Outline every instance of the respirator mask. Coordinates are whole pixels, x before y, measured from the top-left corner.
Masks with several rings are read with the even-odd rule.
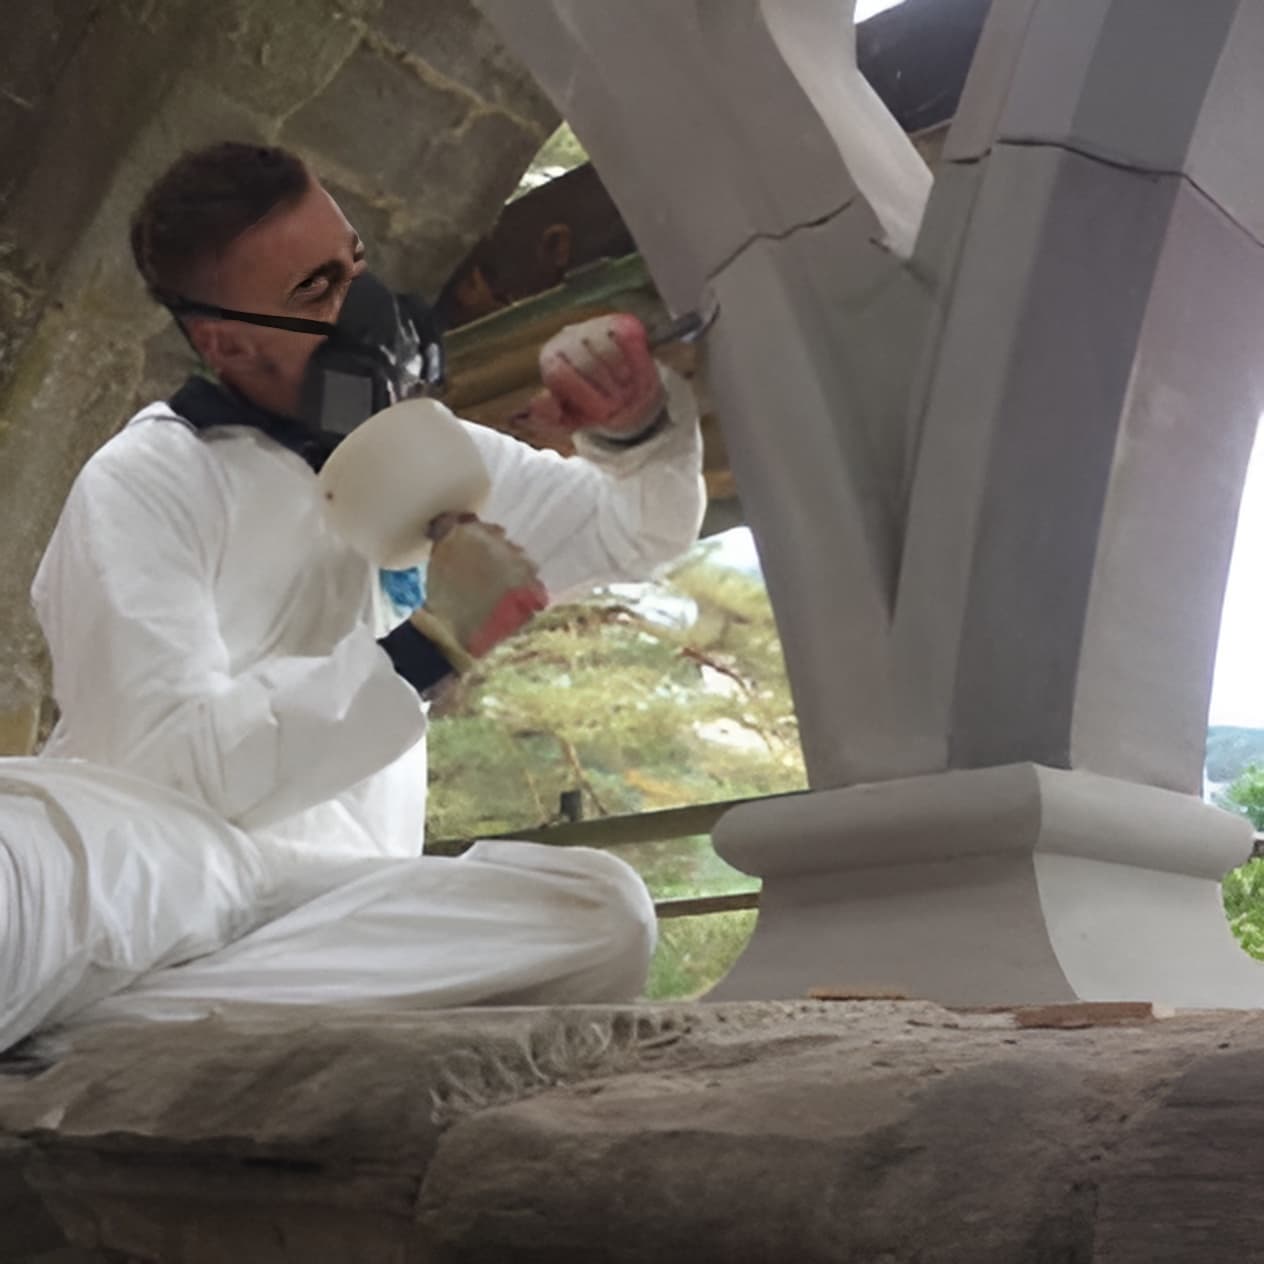
[[[344,435],[389,405],[439,389],[444,381],[444,360],[440,332],[428,307],[413,296],[393,293],[371,273],[363,273],[352,281],[335,325],[328,326],[328,339],[314,350],[304,378],[299,412],[303,420],[323,431]]]
[[[437,391],[443,385],[445,363],[440,329],[429,307],[414,295],[392,293],[374,274],[364,272],[350,283],[336,323],[244,312],[174,297],[165,303],[174,315],[200,315],[325,337],[312,353],[301,388],[299,418],[315,429],[343,437],[374,414],[402,400]]]

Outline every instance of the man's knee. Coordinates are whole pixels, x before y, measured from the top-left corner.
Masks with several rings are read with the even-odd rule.
[[[608,853],[585,849],[585,861],[595,888],[601,894],[603,906],[603,923],[609,945],[602,996],[593,999],[610,1000],[631,1000],[643,991],[657,940],[657,921],[653,900],[643,880],[629,864]]]

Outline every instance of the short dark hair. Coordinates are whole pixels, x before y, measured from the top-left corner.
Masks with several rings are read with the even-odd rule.
[[[301,158],[282,148],[231,142],[223,142],[183,154],[148,190],[132,219],[130,238],[134,259],[152,297],[167,306],[176,298],[198,297],[189,293],[201,268],[244,232],[274,210],[297,200],[310,185],[311,177]]]

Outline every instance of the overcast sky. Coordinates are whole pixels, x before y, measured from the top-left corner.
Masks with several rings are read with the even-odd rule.
[[[1258,434],[1248,470],[1223,615],[1209,722],[1264,728],[1264,447]]]
[[[861,22],[874,15],[904,2],[904,0],[857,0],[855,14],[855,21]]]

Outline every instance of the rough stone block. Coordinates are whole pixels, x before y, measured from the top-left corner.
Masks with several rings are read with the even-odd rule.
[[[8,234],[0,233],[0,390],[14,370],[19,349],[35,326],[46,295],[47,287],[46,271],[19,246]],[[11,419],[0,417],[0,440],[13,423]]]
[[[472,241],[458,233],[478,234],[491,228],[539,144],[510,117],[499,112],[476,115],[458,132],[436,137],[415,183],[420,191],[415,204],[424,207],[427,215],[444,218],[461,228],[435,243],[443,248],[423,263],[416,249],[410,250],[410,272],[424,271],[425,288],[434,294],[461,260],[463,251]]]
[[[385,0],[372,20],[372,29],[386,41],[410,53],[439,77],[465,88],[473,96],[521,121],[543,141],[560,121],[556,110],[522,63],[508,53],[498,34],[470,0],[431,0],[421,5],[412,0]]]
[[[282,130],[282,143],[293,145],[332,164],[339,173],[360,173],[368,188],[388,189],[399,196],[416,189],[424,179],[426,161],[437,137],[460,126],[474,105],[463,93],[424,82],[405,62],[362,45],[345,62],[327,88],[291,116]],[[371,151],[365,148],[373,137]]]
[[[78,45],[84,37],[97,10],[91,0],[62,0],[56,3],[24,6],[20,14],[14,13],[12,35],[0,44],[0,172],[0,207],[38,154],[38,121]]]
[[[364,239],[371,266],[399,289],[415,290],[433,299],[474,242],[491,227],[535,150],[536,142],[505,114],[491,112],[468,118],[463,126],[430,139],[426,161],[409,174],[409,191],[397,187],[377,194],[352,187],[338,174],[345,170],[335,163],[328,171],[321,155],[313,155],[314,165],[326,186]]]
[[[17,708],[0,708],[0,756],[26,756],[34,751],[38,734],[40,714],[40,705],[38,697],[25,706]]]
[[[27,1183],[25,1173],[29,1147],[12,1138],[0,1136],[0,1264],[25,1264],[43,1253],[66,1247],[66,1238],[37,1195]]]
[[[439,1264],[692,1264],[699,1259],[806,1264],[1178,1264],[1222,1258],[1252,1259],[1264,1222],[1253,1193],[1264,1150],[1254,1091],[1264,1055],[1264,1024],[1257,1014],[1185,1013],[1151,1025],[1062,1030],[1021,1027],[1010,1013],[954,1012],[926,1003],[873,1001],[545,1011],[232,1013],[210,1023],[122,1027],[82,1035],[57,1066],[14,1097],[0,1090],[0,1126],[30,1131],[39,1186],[84,1248],[110,1247],[135,1264],[434,1263]]]
[[[169,325],[168,316],[150,300],[136,271],[129,246],[131,218],[153,179],[186,151],[228,139],[266,144],[271,142],[271,121],[256,114],[192,72],[152,115],[142,121],[133,136],[125,159],[117,164],[72,249],[60,263],[57,273],[57,291],[64,296],[72,296],[96,315],[142,338]]]
[[[85,459],[126,419],[140,371],[139,347],[129,342],[130,334],[107,321],[96,321],[81,311],[49,309],[26,345],[17,370],[0,399],[0,413],[13,420],[9,429],[0,432],[0,538],[4,543],[4,563],[0,568],[0,710],[29,715],[28,707],[38,709],[43,690],[43,644],[27,600],[30,584],[65,495]]]
[[[197,17],[190,31],[186,61],[210,83],[251,110],[269,119],[284,116],[322,91],[361,42],[363,29],[336,0],[220,0],[214,5],[179,5]],[[148,6],[161,11],[165,6]]]
[[[192,5],[148,6],[149,18],[134,6],[110,5],[99,9],[88,33],[77,44],[43,110],[31,121],[30,135],[37,157],[4,208],[5,226],[29,255],[53,271],[72,255],[86,226],[93,220],[137,131],[160,114],[172,80],[172,48],[188,39]]]

